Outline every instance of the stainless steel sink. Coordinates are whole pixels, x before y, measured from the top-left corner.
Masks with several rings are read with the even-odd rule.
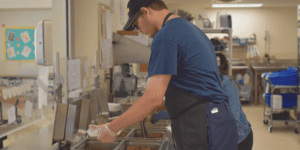
[[[265,63],[255,62],[251,64],[251,66],[256,67],[286,67],[286,65],[282,63]]]

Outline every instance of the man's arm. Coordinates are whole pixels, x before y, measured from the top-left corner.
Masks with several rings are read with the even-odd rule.
[[[134,124],[147,117],[156,108],[162,104],[165,93],[171,78],[171,75],[155,75],[148,79],[149,83],[143,96],[122,115],[110,123],[108,124],[108,128],[114,132],[118,132],[118,131]]]

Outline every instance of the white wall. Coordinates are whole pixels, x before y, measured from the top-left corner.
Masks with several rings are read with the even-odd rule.
[[[199,13],[208,13],[209,19],[215,22],[217,14],[217,12],[227,13],[232,16],[233,30],[233,35],[236,35],[240,37],[250,37],[254,32],[257,36],[257,46],[262,56],[265,52],[265,43],[264,39],[265,35],[265,31],[268,30],[270,34],[271,40],[271,45],[270,50],[272,55],[276,57],[276,59],[297,59],[297,7],[259,8],[233,9],[205,9],[202,2],[195,2],[186,4],[178,7],[178,8],[189,12],[195,17]]]
[[[250,37],[254,32],[257,36],[257,45],[262,57],[265,52],[265,40],[264,42],[265,35],[265,31],[268,30],[270,34],[271,43],[270,50],[270,55],[275,57],[277,59],[297,59],[297,43],[298,45],[297,36],[297,7],[291,7],[289,8],[267,8],[245,9],[207,9],[203,10],[210,15],[208,15],[211,20],[216,20],[217,12],[224,12],[229,14],[232,16],[233,30],[233,35],[244,38]]]
[[[35,26],[41,21],[47,19],[52,19],[52,13],[51,9],[9,9],[3,10],[4,9],[0,10],[0,19],[1,25],[5,24],[7,26],[5,27],[14,26]],[[4,51],[3,34],[3,30],[2,26],[1,26],[0,39],[0,66],[1,74],[20,74],[37,75],[38,73],[38,65],[35,63],[22,63],[18,61],[3,61],[4,59]]]
[[[52,6],[52,0],[0,0],[0,9],[13,9],[11,8],[16,9],[16,8],[18,9],[23,8],[21,9],[26,8],[44,8],[42,9],[47,8],[51,8]]]

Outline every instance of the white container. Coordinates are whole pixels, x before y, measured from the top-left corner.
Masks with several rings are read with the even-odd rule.
[[[108,103],[108,106],[109,112],[120,112],[121,110],[121,105],[117,103]]]
[[[275,109],[282,109],[282,96],[280,95],[273,95],[273,99],[271,100],[273,100],[271,104],[272,104],[273,108],[273,109],[277,110]]]

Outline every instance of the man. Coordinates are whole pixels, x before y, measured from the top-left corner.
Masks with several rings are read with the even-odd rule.
[[[148,85],[144,94],[133,106],[117,119],[108,124],[100,126],[98,141],[107,142],[111,142],[116,138],[116,133],[122,129],[134,124],[147,117],[156,107],[160,106],[165,95],[165,105],[171,120],[172,133],[178,150],[226,150],[237,150],[238,139],[236,123],[228,105],[228,97],[223,93],[216,59],[212,44],[205,34],[198,28],[184,19],[176,15],[172,14],[161,0],[130,0],[128,4],[129,20],[123,29],[128,30],[138,29],[143,33],[153,38],[150,61],[148,71]]]
[[[239,137],[238,138],[238,150],[252,150],[253,144],[253,133],[251,127],[251,125],[247,119],[246,114],[243,112],[241,103],[239,97],[239,89],[238,85],[232,78],[228,76],[228,63],[226,58],[224,54],[220,53],[217,53],[216,56],[220,58],[221,62],[219,66],[219,70],[221,79],[222,86],[224,93],[228,96],[229,100],[229,105],[233,114],[235,118],[238,129],[237,129]],[[167,111],[162,109],[158,109],[159,112],[156,114],[152,114],[149,118],[152,124],[156,123],[160,120],[165,119],[169,117],[169,115]]]

